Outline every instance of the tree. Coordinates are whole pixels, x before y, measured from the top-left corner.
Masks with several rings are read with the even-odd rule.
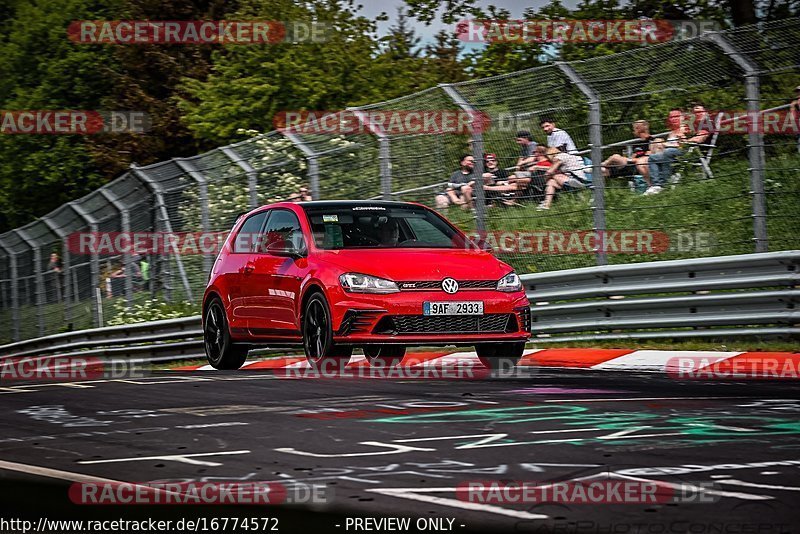
[[[336,31],[328,32],[326,42],[280,43],[268,46],[226,46],[214,51],[212,55],[214,66],[207,80],[184,77],[178,101],[184,122],[197,139],[216,143],[229,142],[237,137],[240,129],[266,131],[273,129],[273,117],[282,110],[331,110],[340,109],[354,102],[367,101],[375,97],[371,63],[378,46],[375,23],[358,14],[351,0],[314,0],[301,4],[286,0],[245,0],[238,11],[228,16],[232,20],[261,19],[326,23]]]
[[[441,29],[435,36],[435,43],[428,45],[425,50],[428,64],[428,69],[442,82],[451,83],[464,80],[468,78],[466,70],[466,61],[460,58],[461,48],[461,43],[456,35],[447,32]]]
[[[152,120],[152,129],[145,135],[126,133],[87,135],[0,135],[0,201],[4,206],[0,220],[0,231],[23,224],[95,189],[124,171],[132,161],[147,163],[198,152],[198,144],[182,123],[172,100],[178,81],[187,76],[202,78],[207,72],[210,49],[196,46],[122,46],[74,43],[67,38],[68,25],[75,20],[180,19],[224,18],[219,1],[203,2],[178,1],[167,6],[139,0],[41,0],[31,3],[9,0],[0,4],[0,12],[9,16],[0,21],[3,31],[0,38],[0,110],[132,110],[145,112]]]
[[[105,18],[112,13],[112,2],[102,6],[90,0],[41,0],[34,3],[8,3],[3,6],[12,16],[5,25],[6,33],[0,44],[0,109],[9,110],[95,110],[101,107],[102,97],[110,92],[110,82],[105,74],[114,63],[110,48],[98,46],[76,46],[66,38],[66,28],[72,20]],[[0,199],[3,205],[0,217],[0,231],[20,225],[92,190],[103,183],[103,177],[94,164],[86,136],[66,135],[12,135],[2,134],[0,138]]]
[[[417,36],[415,30],[409,26],[409,20],[406,12],[402,7],[397,9],[398,15],[396,24],[390,27],[388,36],[382,40],[386,46],[386,52],[388,57],[394,60],[401,60],[418,58],[420,54],[420,46],[421,38]]]

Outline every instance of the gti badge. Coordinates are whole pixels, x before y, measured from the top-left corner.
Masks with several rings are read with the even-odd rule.
[[[451,278],[445,278],[442,282],[442,288],[447,294],[452,294],[456,293],[459,289],[459,285],[457,281]]]

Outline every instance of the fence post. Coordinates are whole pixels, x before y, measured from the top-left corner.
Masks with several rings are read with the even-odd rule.
[[[288,139],[305,155],[308,166],[308,174],[311,190],[312,200],[321,200],[321,196],[319,177],[319,166],[316,152],[312,149],[297,135],[287,130],[283,129],[279,132]]]
[[[105,187],[99,189],[99,193],[119,212],[121,220],[121,230],[124,235],[130,236],[130,220],[129,211],[117,196]],[[129,248],[123,255],[123,263],[125,267],[124,287],[126,302],[126,306],[129,310],[133,303],[133,281],[132,256]]]
[[[485,196],[483,185],[483,179],[484,167],[483,162],[484,146],[481,128],[472,128],[473,151],[473,155],[475,162],[474,169],[474,173],[477,178],[475,181],[475,198],[476,228],[477,232],[482,233],[486,232],[485,215],[486,209]],[[478,110],[471,105],[452,84],[440,84],[439,86],[452,100],[459,107],[471,117],[473,122],[477,119]]]
[[[201,230],[205,236],[210,232],[210,227],[208,201],[208,179],[187,160],[180,158],[174,158],[173,161],[185,172],[197,182],[199,190],[199,196],[201,207]],[[208,251],[203,251],[203,270],[206,275],[212,268],[212,256]]]
[[[141,168],[132,163],[131,168],[133,174],[142,180],[154,194],[156,201],[156,208],[161,217],[162,223],[167,234],[174,234],[164,198],[164,191],[162,186],[159,182],[152,178]],[[180,253],[174,249],[175,260],[184,289],[187,300],[193,301],[192,291],[187,276]],[[171,300],[171,293],[170,288],[165,287],[166,297],[167,302]],[[169,256],[167,256],[167,263],[169,263]]]
[[[718,32],[706,33],[706,38],[716,45],[745,72],[745,98],[747,106],[749,130],[748,139],[752,204],[753,227],[755,246],[755,252],[768,252],[768,246],[766,200],[764,182],[764,172],[765,162],[763,134],[758,122],[760,115],[760,68]]]
[[[90,298],[92,309],[94,326],[101,327],[100,311],[95,294],[98,287],[100,287],[99,262],[99,255],[95,247],[93,247],[90,263],[90,273],[91,283]],[[74,201],[69,203],[70,207],[87,223],[91,232],[95,234],[98,232],[98,221]]]
[[[390,139],[381,126],[370,121],[363,111],[357,108],[349,108],[346,110],[353,113],[358,120],[367,130],[378,138],[379,146],[379,154],[381,185],[381,195],[383,200],[392,200],[392,185]]]
[[[20,337],[19,295],[18,288],[18,284],[17,253],[10,247],[0,239],[0,247],[6,252],[9,259],[9,264],[11,292],[12,330],[12,341],[19,341]]]
[[[245,171],[248,180],[249,198],[249,207],[252,209],[258,207],[257,182],[257,171],[230,146],[220,148],[221,152],[227,156],[231,161]]]
[[[42,274],[42,262],[40,246],[34,240],[23,228],[11,230],[18,235],[29,247],[33,254],[35,282],[35,299],[38,333],[40,337],[44,335],[44,303],[45,291],[44,282]]]
[[[64,320],[67,324],[70,331],[72,328],[71,305],[70,303],[71,295],[69,279],[70,263],[71,264],[69,248],[69,234],[62,228],[56,224],[46,216],[41,218],[42,222],[61,240],[62,246],[62,252],[61,256],[62,262],[62,269],[61,273],[56,275],[56,283],[61,287],[60,292],[63,296],[63,302],[58,303],[63,305],[64,316]]]
[[[607,265],[606,242],[605,200],[604,193],[605,185],[602,170],[602,122],[600,98],[583,78],[567,63],[557,61],[557,66],[578,89],[586,96],[589,108],[589,135],[592,163],[592,183],[594,203],[592,207],[594,232],[602,238],[597,240],[598,247],[595,251],[597,265]]]

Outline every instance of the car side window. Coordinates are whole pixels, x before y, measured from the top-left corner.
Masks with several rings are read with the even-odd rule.
[[[280,209],[272,210],[272,212],[265,229],[265,237],[262,242],[260,249],[256,252],[265,253],[265,248],[276,242],[283,241],[290,243],[297,249],[301,250],[305,248],[305,242],[298,218],[294,213],[288,210]]]
[[[233,243],[233,253],[251,253],[258,244],[262,228],[269,212],[263,211],[252,215],[243,223]]]

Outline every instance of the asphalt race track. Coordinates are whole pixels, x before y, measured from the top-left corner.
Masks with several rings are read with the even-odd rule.
[[[211,372],[160,372],[142,379],[3,385],[0,449],[3,518],[221,517],[241,514],[277,518],[278,532],[388,532],[393,523],[354,523],[355,518],[410,518],[410,532],[430,524],[434,532],[726,533],[800,533],[800,403],[797,386],[790,382],[684,382],[657,376],[541,369],[528,377],[477,380],[290,379],[269,371]],[[331,503],[232,507],[193,506],[91,506],[70,504],[68,489],[81,475],[119,481],[273,481],[294,489],[320,485]],[[623,503],[489,503],[464,500],[456,488],[469,481],[537,481],[577,480],[651,480],[668,489],[687,483],[701,488],[702,502]]]

